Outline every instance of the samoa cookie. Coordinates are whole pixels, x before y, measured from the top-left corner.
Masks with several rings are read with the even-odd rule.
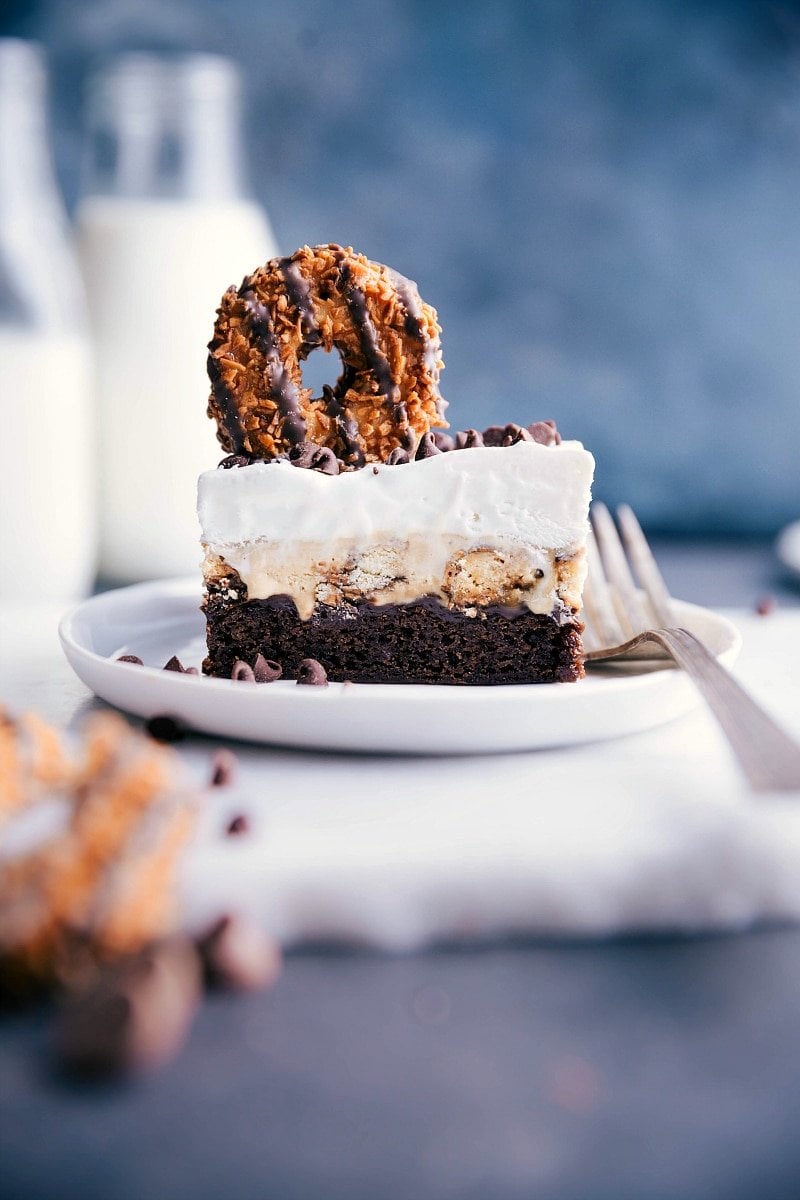
[[[443,415],[446,405],[439,392],[439,373],[442,367],[436,311],[421,300],[416,285],[391,269],[335,244],[313,247],[304,246],[289,257],[273,259],[223,294],[207,359],[211,390],[208,413],[217,423],[218,439],[227,452],[265,459],[277,457],[306,442],[331,449],[345,470],[387,460],[393,449],[401,448],[412,456],[422,436],[433,427],[447,427]],[[302,363],[317,348],[339,351],[343,369],[334,387],[324,387],[320,398],[302,384]]]

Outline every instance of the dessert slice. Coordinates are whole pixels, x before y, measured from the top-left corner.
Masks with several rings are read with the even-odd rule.
[[[419,299],[415,285],[385,268],[335,246],[299,250],[291,259],[275,260],[225,294],[210,349],[211,406],[228,459],[200,477],[198,510],[202,531],[208,652],[205,673],[229,678],[237,659],[252,665],[259,654],[282,665],[284,678],[295,678],[302,659],[318,659],[331,680],[384,683],[502,684],[577,680],[583,673],[580,610],[593,457],[577,442],[562,442],[552,422],[442,434],[444,403],[438,393],[439,351],[435,313]],[[303,387],[298,364],[320,344],[341,354],[344,370],[335,388],[314,399]]]

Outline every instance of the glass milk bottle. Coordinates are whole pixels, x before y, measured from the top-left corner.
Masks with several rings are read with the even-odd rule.
[[[93,582],[95,545],[89,349],[80,279],[52,166],[46,120],[46,72],[40,49],[29,42],[0,39],[0,604],[4,608],[52,603],[60,606],[85,594]]]
[[[137,54],[118,57],[91,81],[88,95],[84,189],[77,216],[78,241],[95,343],[95,387],[99,426],[101,573],[110,580],[127,581],[197,572],[200,558],[195,502],[197,476],[222,458],[213,423],[207,417],[206,347],[212,335],[216,308],[225,289],[278,252],[265,212],[244,192],[240,120],[240,82],[236,67],[226,59],[201,54],[177,60]]]

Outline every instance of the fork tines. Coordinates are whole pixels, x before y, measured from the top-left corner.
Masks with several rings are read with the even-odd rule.
[[[668,590],[638,521],[629,505],[621,505],[617,511],[622,540],[609,510],[602,502],[595,501],[591,511],[592,536],[587,547],[588,573],[584,601],[587,628],[584,640],[589,654],[628,641],[647,628],[671,626],[675,624]]]

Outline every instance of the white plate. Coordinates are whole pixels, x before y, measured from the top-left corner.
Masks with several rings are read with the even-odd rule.
[[[776,553],[783,564],[800,577],[800,521],[791,524],[784,529],[779,536],[776,543]]]
[[[169,713],[199,732],[268,744],[345,751],[441,754],[484,753],[537,749],[611,738],[651,728],[680,716],[700,703],[696,691],[680,671],[640,669],[597,673],[571,684],[483,686],[332,684],[326,688],[304,687],[287,680],[265,685],[182,675],[160,669],[173,653],[186,665],[200,665],[206,648],[197,579],[145,583],[97,595],[77,607],[62,620],[59,631],[65,654],[79,677],[98,696],[126,712],[145,718]],[[699,635],[727,666],[735,660],[741,637],[728,620],[701,607],[675,602],[680,621]],[[139,655],[149,667],[118,663],[115,658],[126,653]]]

